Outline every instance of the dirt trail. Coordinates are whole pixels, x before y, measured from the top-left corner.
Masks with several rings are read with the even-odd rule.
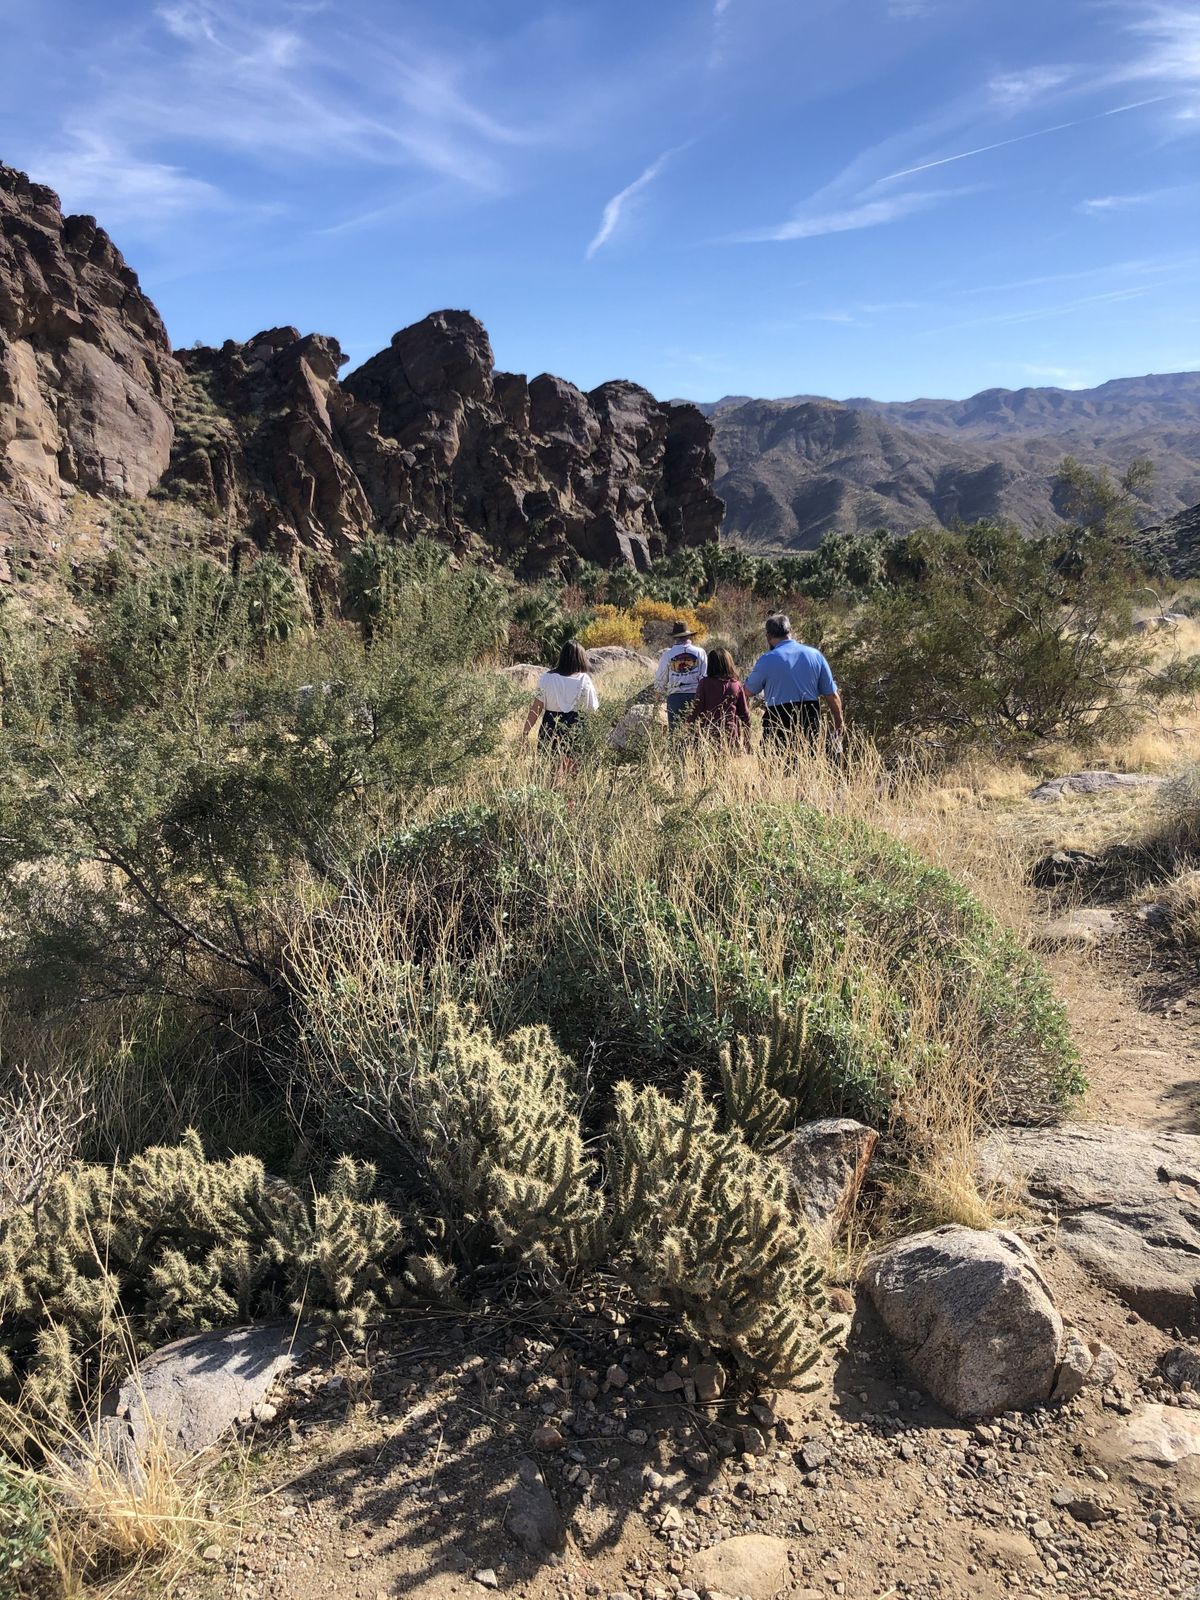
[[[1129,917],[1116,938],[1085,954],[1057,953],[1045,961],[1070,1014],[1073,1033],[1083,1057],[1090,1088],[1079,1113],[1081,1120],[1162,1131],[1200,1133],[1200,994],[1189,974],[1165,955],[1149,931]]]

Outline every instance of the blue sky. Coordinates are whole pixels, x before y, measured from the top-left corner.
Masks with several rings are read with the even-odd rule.
[[[385,344],[395,329],[441,306],[469,307],[487,323],[501,367],[559,373],[586,387],[621,375],[666,395],[963,395],[992,385],[1089,384],[1120,375],[1200,366],[1200,3],[1162,0],[402,0],[38,0],[0,0],[0,157],[58,188],[68,209],[95,213],[136,267],[178,344],[239,338],[284,322],[337,335],[354,364]]]

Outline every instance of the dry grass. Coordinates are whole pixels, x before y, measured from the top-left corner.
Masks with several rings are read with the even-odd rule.
[[[1200,868],[1186,868],[1166,883],[1155,888],[1154,899],[1165,907],[1171,933],[1177,942],[1193,950],[1200,949]]]
[[[135,1462],[119,1463],[105,1446],[104,1422],[98,1410],[74,1424],[24,1426],[10,1414],[7,1423],[12,1433],[35,1432],[43,1459],[39,1468],[28,1472],[43,1510],[47,1552],[62,1596],[129,1597],[172,1593],[180,1576],[198,1566],[201,1551],[212,1542],[227,1544],[245,1520],[251,1486],[251,1457],[244,1443],[224,1441],[220,1450],[185,1459],[172,1452],[152,1426]],[[128,1338],[127,1330],[115,1333],[114,1338]]]
[[[236,1520],[230,1486],[239,1482],[236,1445],[223,1447],[221,1489],[231,1504],[215,1519],[209,1512],[215,1492],[210,1460],[177,1460],[158,1439],[142,1455],[140,1471],[128,1476],[104,1454],[93,1431],[84,1430],[49,1457],[41,1475],[50,1516],[49,1549],[67,1594],[84,1592],[111,1597],[145,1595],[151,1585],[168,1594],[180,1576],[195,1566],[205,1545],[226,1539]]]

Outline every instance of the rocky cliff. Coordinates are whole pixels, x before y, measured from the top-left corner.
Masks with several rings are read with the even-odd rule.
[[[161,479],[168,465],[173,435],[172,405],[180,374],[161,320],[111,241],[90,217],[63,217],[54,192],[0,166],[0,534],[49,538],[62,519],[64,499],[75,492],[144,497]]]
[[[661,403],[635,384],[611,381],[586,394],[560,378],[497,373],[485,328],[466,311],[441,311],[396,334],[388,347],[343,380],[337,340],[288,328],[266,331],[245,342],[172,353],[162,321],[113,244],[91,218],[63,217],[54,193],[0,166],[0,532],[7,546],[42,556],[58,547],[75,494],[189,504],[205,517],[217,543],[243,537],[294,558],[306,550],[332,556],[374,530],[402,540],[424,533],[507,561],[527,576],[554,569],[562,557],[642,566],[671,549],[717,538],[724,506],[713,492],[712,427],[695,407]]]

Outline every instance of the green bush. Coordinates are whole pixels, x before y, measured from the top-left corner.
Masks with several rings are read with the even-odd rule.
[[[977,744],[999,749],[1053,738],[1077,741],[1101,738],[1127,728],[1146,665],[1146,648],[1131,633],[1131,567],[1127,552],[1107,538],[1074,527],[1041,539],[1027,539],[1015,530],[981,523],[958,535],[927,536],[927,566],[920,582],[881,593],[868,603],[832,646],[840,686],[857,722],[886,747],[930,740],[949,754]]]
[[[406,794],[453,779],[495,745],[511,692],[493,674],[471,671],[493,624],[472,620],[472,576],[438,568],[397,589],[368,649],[341,626],[275,649],[264,662],[237,584],[210,563],[193,562],[129,584],[105,610],[96,633],[79,649],[9,627],[4,723],[0,733],[0,867],[13,937],[7,953],[9,973],[32,992],[155,993],[208,997],[226,985],[277,988],[280,978],[270,902],[304,876],[328,881]]]
[[[385,875],[366,894],[392,894],[404,944],[417,961],[445,962],[458,993],[483,995],[498,1016],[544,1018],[566,1050],[580,1057],[599,1052],[605,1077],[676,1082],[680,1063],[698,1059],[715,1068],[720,1048],[741,1032],[753,1037],[770,1029],[777,1006],[802,1008],[804,1073],[823,1105],[879,1118],[915,1071],[931,1065],[912,1032],[914,1000],[934,987],[940,1014],[949,1021],[969,1010],[977,1022],[994,1109],[1030,1118],[1069,1098],[1080,1082],[1062,1011],[1038,965],[955,881],[885,835],[812,809],[763,803],[749,811],[680,801],[622,818],[622,847],[613,848],[604,818],[565,817],[561,799],[528,789],[499,795],[493,805],[454,810],[389,841]]]
[[[0,1596],[34,1595],[43,1591],[39,1584],[39,1576],[48,1574],[51,1559],[47,1545],[47,1529],[40,1496],[34,1476],[0,1458]]]

